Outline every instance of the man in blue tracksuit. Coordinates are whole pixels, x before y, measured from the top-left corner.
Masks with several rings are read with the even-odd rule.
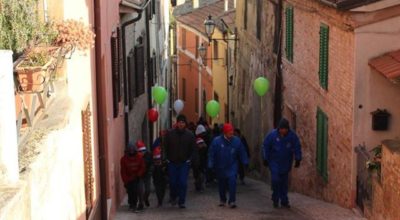
[[[225,206],[227,201],[226,194],[227,189],[229,192],[229,198],[228,203],[231,208],[236,208],[236,182],[238,167],[238,160],[247,166],[248,164],[248,158],[245,150],[243,145],[238,137],[234,136],[234,127],[230,124],[224,124],[223,129],[223,134],[214,138],[209,149],[208,167],[215,171],[218,181],[220,201],[220,206]]]
[[[283,118],[279,123],[278,128],[270,132],[266,137],[263,143],[263,150],[264,166],[268,167],[269,166],[271,174],[271,184],[273,192],[272,196],[273,206],[277,209],[279,206],[279,200],[282,207],[290,208],[288,197],[288,175],[291,169],[293,162],[293,156],[295,160],[295,168],[299,167],[302,156],[299,139],[295,133],[289,127],[289,122]]]

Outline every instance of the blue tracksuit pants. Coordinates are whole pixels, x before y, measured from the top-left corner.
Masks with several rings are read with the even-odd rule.
[[[189,168],[190,168],[188,163],[184,162],[185,163],[178,163],[180,164],[173,163],[169,163],[168,166],[169,181],[170,187],[170,200],[175,200],[178,196],[178,204],[181,205],[185,204],[187,188],[187,181],[189,172]]]
[[[227,202],[226,193],[228,190],[229,192],[229,198],[228,203],[234,203],[236,200],[236,181],[237,175],[233,175],[228,177],[219,176],[217,177],[218,179],[219,193],[220,199],[221,202],[225,203]]]
[[[279,203],[279,199],[282,205],[288,205],[289,201],[288,200],[288,173],[284,173],[274,172],[271,171],[271,184],[273,192],[272,195],[272,201],[275,203]]]

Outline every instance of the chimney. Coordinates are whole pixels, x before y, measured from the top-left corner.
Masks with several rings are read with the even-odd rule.
[[[199,0],[193,0],[192,5],[193,3],[193,9],[199,8]]]
[[[225,12],[229,10],[229,0],[224,0],[224,10]]]

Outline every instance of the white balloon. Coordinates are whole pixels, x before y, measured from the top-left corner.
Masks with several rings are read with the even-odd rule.
[[[174,104],[174,109],[177,114],[178,114],[183,110],[184,106],[184,102],[181,100],[179,99],[175,101]]]

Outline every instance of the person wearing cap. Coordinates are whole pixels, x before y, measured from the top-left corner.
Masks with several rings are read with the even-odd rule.
[[[153,174],[153,185],[154,185],[158,203],[158,207],[161,207],[163,203],[164,195],[165,197],[166,186],[167,184],[165,164],[163,162],[161,154],[162,154],[161,146],[158,146],[153,149],[153,154],[152,152],[153,158],[153,163],[154,167]]]
[[[232,125],[233,124],[225,123],[222,128],[223,134],[217,137],[213,140],[209,149],[208,163],[208,167],[214,169],[217,177],[219,190],[220,202],[219,206],[223,207],[228,201],[229,208],[236,208],[236,183],[238,168],[238,158],[243,164],[248,165],[248,158],[245,150],[240,138],[234,136],[234,129]],[[229,190],[229,199],[227,202],[226,193]]]
[[[196,139],[196,146],[193,153],[192,165],[193,171],[193,175],[195,179],[195,188],[197,192],[202,192],[204,189],[203,185],[207,164],[207,145],[204,139],[204,138],[207,134],[206,133],[206,129],[203,125],[199,124],[196,129],[195,131]]]
[[[288,121],[284,118],[280,120],[277,128],[271,131],[266,137],[263,143],[263,152],[264,166],[269,167],[271,173],[272,199],[274,208],[278,208],[280,203],[281,207],[290,208],[288,197],[288,176],[292,166],[294,157],[295,163],[294,167],[297,168],[300,166],[300,162],[302,158],[301,145],[298,137],[293,130],[290,129]]]
[[[128,203],[130,208],[134,211],[138,212],[143,210],[143,200],[141,186],[141,182],[140,178],[144,175],[145,171],[145,163],[141,155],[137,153],[137,149],[135,145],[131,141],[127,147],[125,155],[121,158],[120,163],[121,170],[120,171],[123,182],[125,187],[128,194]]]
[[[136,143],[136,146],[140,155],[142,156],[145,162],[146,168],[145,172],[142,178],[144,189],[143,198],[145,206],[148,207],[150,206],[149,199],[151,187],[151,178],[153,169],[152,156],[150,152],[147,149],[143,141],[139,139]]]
[[[173,129],[166,134],[164,146],[165,157],[168,163],[168,171],[170,190],[170,200],[172,205],[176,205],[177,201],[180,208],[185,208],[186,195],[187,189],[187,182],[193,151],[196,144],[195,142],[195,138],[192,132],[186,129],[187,122],[185,116],[181,114],[177,116],[177,123],[176,128]]]

